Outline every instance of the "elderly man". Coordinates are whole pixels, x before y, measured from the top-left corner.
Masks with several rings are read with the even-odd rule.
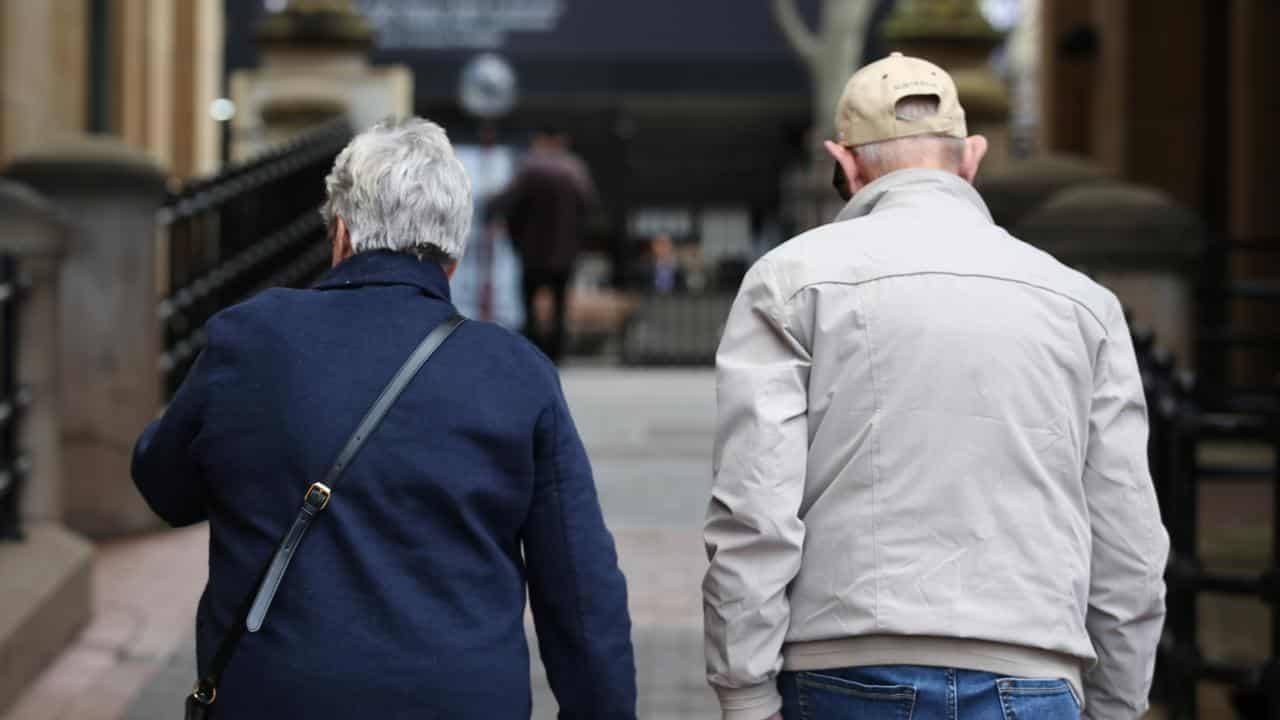
[[[339,155],[328,179],[327,219],[335,267],[311,290],[272,289],[220,313],[207,323],[208,346],[162,418],[146,429],[135,450],[134,479],[153,509],[174,526],[210,521],[209,580],[196,617],[201,677],[194,699],[221,718],[529,718],[531,711],[530,669],[523,622],[527,590],[544,663],[563,718],[634,718],[634,669],[624,582],[600,509],[589,465],[551,363],[524,339],[493,324],[463,323],[417,371],[342,475],[341,485],[318,493],[315,486],[379,394],[426,335],[453,315],[447,279],[463,252],[472,210],[469,183],[442,128],[420,119],[384,122],[355,138]],[[305,542],[280,544],[304,497],[313,512]],[[286,573],[262,572],[274,555],[286,554]],[[220,651],[226,637],[240,638],[228,661]]]
[[[762,720],[779,712],[783,718],[1047,719],[1075,717],[1138,718],[1144,711],[1164,611],[1162,574],[1168,548],[1146,463],[1146,417],[1141,383],[1122,309],[1113,294],[997,227],[971,183],[987,146],[984,138],[967,135],[952,79],[936,65],[896,53],[854,73],[835,113],[840,142],[827,144],[850,202],[836,220],[779,246],[751,269],[734,304],[717,356],[719,415],[714,486],[704,533],[711,563],[704,585],[709,680],[718,692],[726,719]]]

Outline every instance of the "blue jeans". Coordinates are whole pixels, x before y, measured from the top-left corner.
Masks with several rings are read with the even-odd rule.
[[[1010,678],[984,672],[918,666],[880,666],[813,671],[783,672],[778,681],[784,704],[782,713],[785,720],[1076,720],[1081,712],[1074,694],[1066,680]]]

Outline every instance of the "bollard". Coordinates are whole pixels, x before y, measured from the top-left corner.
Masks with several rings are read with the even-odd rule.
[[[1166,574],[1168,585],[1166,626],[1172,639],[1168,654],[1168,701],[1170,705],[1169,720],[1194,720],[1198,704],[1198,683],[1202,660],[1198,639],[1198,601],[1196,583],[1201,571],[1197,554],[1199,502],[1196,478],[1197,416],[1193,408],[1186,407],[1172,419],[1167,449],[1170,454],[1169,505],[1171,510],[1168,521],[1171,543],[1170,561]]]

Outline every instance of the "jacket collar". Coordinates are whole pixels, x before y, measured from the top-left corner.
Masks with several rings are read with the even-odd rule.
[[[438,263],[431,260],[421,260],[410,254],[382,250],[357,253],[327,272],[313,287],[320,290],[349,288],[373,285],[407,285],[419,288],[428,295],[449,302],[451,298],[448,278],[444,270]]]
[[[977,210],[989,221],[993,221],[990,212],[981,197],[971,184],[956,174],[934,169],[913,168],[895,171],[881,177],[864,187],[856,194],[836,217],[835,222],[853,219],[870,214],[880,207],[889,205],[894,201],[918,193],[941,193],[967,203]]]

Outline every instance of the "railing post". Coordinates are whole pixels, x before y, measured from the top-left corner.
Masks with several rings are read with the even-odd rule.
[[[1169,523],[1172,551],[1169,571],[1168,616],[1167,623],[1172,635],[1169,688],[1170,720],[1193,720],[1197,715],[1198,699],[1197,684],[1201,658],[1197,634],[1198,610],[1196,583],[1200,573],[1197,545],[1198,503],[1198,485],[1196,476],[1198,419],[1194,408],[1185,405],[1175,416],[1170,427],[1171,436],[1167,446],[1172,456],[1169,463],[1170,480]]]
[[[20,494],[26,479],[28,463],[19,445],[19,424],[26,402],[18,378],[20,322],[19,305],[22,293],[20,289],[17,262],[12,254],[4,253],[0,255],[0,541],[22,539],[19,517]]]
[[[34,187],[58,207],[71,223],[71,245],[60,272],[62,437],[65,476],[62,503],[64,520],[69,526],[93,537],[108,537],[157,527],[159,522],[132,486],[130,467],[132,444],[147,421],[155,417],[162,404],[157,368],[160,346],[156,308],[155,235],[156,213],[166,196],[165,174],[141,152],[107,139],[88,139],[18,159],[4,174]]]
[[[1264,601],[1269,604],[1271,617],[1271,656],[1263,674],[1263,685],[1270,717],[1280,717],[1280,412],[1271,417],[1269,430],[1273,453],[1272,476],[1272,543],[1271,566],[1264,579],[1263,589]]]

